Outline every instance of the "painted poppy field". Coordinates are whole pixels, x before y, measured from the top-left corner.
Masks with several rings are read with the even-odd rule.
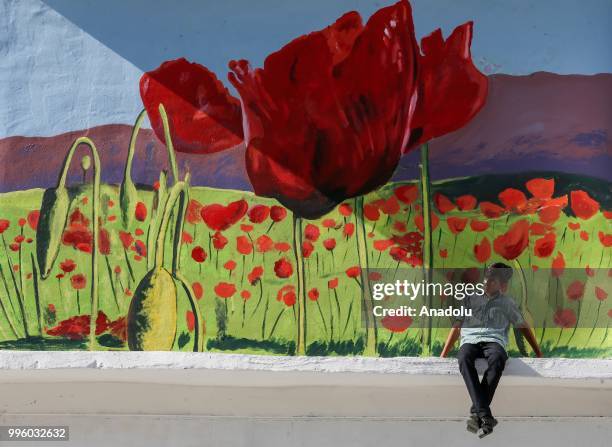
[[[361,355],[366,347],[365,330],[361,323],[363,267],[369,267],[370,281],[376,280],[376,269],[400,269],[419,281],[423,274],[423,217],[419,189],[415,183],[393,183],[363,198],[363,207],[355,200],[346,201],[324,217],[301,223],[302,247],[296,251],[292,213],[274,201],[237,191],[192,187],[180,239],[180,269],[192,289],[201,319],[202,349],[212,351],[278,354],[296,353],[297,300],[301,289],[305,294],[306,353],[310,355]],[[512,282],[512,294],[528,313],[538,303],[565,302],[562,307],[552,309],[546,324],[532,320],[545,355],[580,357],[607,357],[612,352],[608,328],[612,313],[608,297],[612,262],[610,215],[586,192],[577,189],[566,195],[555,195],[555,180],[534,178],[521,189],[507,188],[500,191],[496,202],[479,200],[472,194],[451,195],[452,181],[433,185],[434,210],[432,216],[434,267],[479,275],[486,263],[516,259],[526,278],[527,300],[523,299],[519,281]],[[36,255],[36,235],[43,190],[23,191],[0,195],[2,302],[0,317],[1,346],[5,349],[86,349],[90,332],[92,243],[93,239],[91,185],[71,186],[69,212],[55,265],[43,281],[39,276]],[[159,185],[139,189],[132,222],[127,229],[123,227],[118,186],[101,186],[98,247],[99,304],[95,325],[95,349],[128,349],[127,316],[134,293],[151,266],[151,228],[155,225],[156,197]],[[407,317],[383,318],[379,323],[375,356],[423,355],[423,326]],[[194,351],[196,320],[188,298],[179,287],[176,302],[176,332],[170,330],[170,350]],[[433,325],[431,354],[439,353],[448,329]],[[540,268],[551,279],[545,288],[536,286],[534,278]],[[367,256],[360,256],[358,234],[362,222]],[[173,249],[173,234],[167,234],[166,254]],[[297,268],[303,268],[303,290],[298,285]],[[510,351],[518,355],[518,348],[512,336]],[[163,263],[170,269],[170,256]],[[362,208],[363,218],[355,213]]]

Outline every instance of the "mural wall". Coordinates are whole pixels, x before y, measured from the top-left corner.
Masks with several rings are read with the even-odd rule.
[[[398,2],[263,2],[255,8],[247,2],[186,2],[170,10],[161,2],[90,2],[1,0],[0,172],[0,349],[204,351],[304,355],[438,356],[452,320],[447,317],[373,316],[372,284],[394,279],[480,282],[485,266],[502,261],[515,269],[509,291],[534,329],[545,356],[609,357],[611,353],[612,231],[611,159],[612,65],[609,55],[611,5],[606,2],[570,6],[549,18],[552,2],[517,1],[515,9],[482,1]],[[562,25],[578,6],[593,32],[583,41],[581,18],[565,30]],[[449,307],[444,296],[419,296],[415,300],[429,306]],[[511,341],[510,355],[530,355],[518,333]],[[299,25],[288,27],[288,17],[304,17]],[[507,48],[528,38],[531,47]],[[580,57],[568,51],[583,44]]]

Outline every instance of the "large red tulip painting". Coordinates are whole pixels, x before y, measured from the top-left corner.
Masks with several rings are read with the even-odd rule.
[[[240,95],[245,116],[246,168],[255,192],[259,195],[275,198],[300,217],[319,218],[345,199],[365,194],[385,184],[393,174],[410,137],[410,124],[416,98],[418,48],[415,39],[410,6],[406,0],[393,5],[379,10],[364,25],[358,12],[348,12],[327,28],[299,37],[266,58],[262,68],[252,68],[247,60],[231,61],[229,78]]]

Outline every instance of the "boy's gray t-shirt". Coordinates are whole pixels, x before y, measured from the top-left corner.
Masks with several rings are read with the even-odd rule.
[[[519,326],[524,324],[524,319],[518,307],[512,298],[504,294],[499,293],[495,296],[490,298],[482,294],[466,296],[461,305],[466,309],[472,309],[472,316],[457,317],[456,321],[461,322],[461,340],[460,345],[467,343],[475,344],[481,342],[496,342],[506,348],[508,341],[508,332],[510,325]]]

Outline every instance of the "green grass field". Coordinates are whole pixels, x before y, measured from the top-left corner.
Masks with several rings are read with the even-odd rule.
[[[215,250],[211,237],[214,233],[202,222],[185,224],[184,230],[188,235],[182,246],[181,269],[190,282],[201,286],[202,295],[198,301],[205,326],[205,348],[211,351],[275,354],[293,354],[295,350],[296,308],[277,298],[282,287],[296,283],[296,261],[293,248],[293,219],[289,213],[282,221],[273,223],[268,217],[263,223],[251,223],[247,215],[222,233],[229,242],[222,250]],[[610,220],[600,211],[588,220],[574,218],[568,206],[552,225],[556,240],[554,251],[547,257],[535,257],[535,242],[541,235],[530,235],[529,245],[518,258],[527,283],[527,296],[523,297],[519,280],[512,280],[511,293],[531,317],[545,355],[572,357],[611,357],[612,347],[609,325],[612,315],[610,299],[603,299],[596,287],[611,294],[612,249],[600,242],[599,233],[610,234]],[[43,191],[39,189],[0,194],[0,219],[7,219],[11,224],[2,234],[0,261],[2,272],[0,322],[0,349],[86,349],[86,337],[79,336],[78,327],[68,335],[51,336],[48,332],[61,321],[90,312],[89,289],[91,255],[64,243],[50,275],[44,282],[36,274],[35,231],[27,222],[28,213],[39,208]],[[364,330],[361,323],[361,289],[358,278],[350,278],[346,270],[359,265],[355,233],[349,230],[355,219],[353,200],[346,202],[353,210],[348,217],[335,210],[320,220],[302,223],[316,225],[320,232],[312,253],[304,261],[306,291],[318,290],[318,299],[306,299],[307,353],[311,355],[359,355],[364,347]],[[102,185],[101,221],[110,236],[110,254],[99,256],[100,309],[114,324],[98,336],[99,349],[127,350],[121,324],[137,284],[147,271],[147,255],[132,244],[125,250],[118,235],[122,228],[117,186]],[[497,218],[486,218],[477,207],[466,212],[455,209],[444,214],[435,211],[440,220],[433,233],[434,267],[444,269],[484,268],[474,255],[474,246],[486,238],[492,243],[518,221],[539,222],[538,214],[507,213]],[[367,256],[370,269],[379,269],[419,281],[422,277],[422,267],[397,260],[377,242],[416,233],[415,217],[419,215],[418,200],[410,205],[393,200],[396,183],[367,196],[364,201],[380,211],[378,221],[366,220]],[[381,356],[420,355],[422,351],[420,321],[414,320],[408,330],[393,332],[381,326],[378,331],[378,351]],[[278,205],[275,201],[263,199],[246,192],[192,187],[189,196],[204,205],[213,203],[226,204],[243,198],[251,209],[255,204]],[[193,331],[186,297],[178,293],[178,326],[173,350],[193,350]],[[140,189],[138,194],[148,210],[147,218],[128,229],[133,238],[145,245],[153,203],[153,191]],[[91,221],[91,190],[88,186],[71,188],[71,214],[77,209]],[[244,236],[258,248],[257,239],[266,234],[274,242],[263,253],[255,249],[247,255],[237,251],[236,237]],[[561,307],[571,309],[578,318],[573,327],[560,328],[554,321],[554,312]],[[438,354],[448,332],[447,325],[433,330],[433,353]],[[563,253],[566,268],[560,277],[551,277],[549,268],[559,252]],[[221,282],[233,284],[237,290],[231,298],[219,298],[214,287]],[[576,280],[584,284],[583,295],[574,301],[566,299],[567,289]],[[292,275],[280,279],[275,272],[275,263],[283,258],[292,266]],[[448,218],[469,219],[465,229],[455,234],[449,229]],[[255,266],[263,267],[262,281],[250,284],[248,276]],[[192,249],[200,245],[206,253],[206,260],[200,264],[192,258]],[[87,286],[78,291],[70,278],[79,273],[84,275]],[[488,222],[489,228],[481,232],[472,231],[470,219]],[[433,191],[442,190],[453,200],[448,181],[434,185]],[[60,262],[73,260],[77,267],[69,273],[62,272]],[[485,264],[505,260],[493,249]],[[328,250],[322,241],[335,239],[335,248]],[[519,354],[512,335],[510,353]],[[336,278],[339,284],[334,288],[328,287]],[[168,237],[166,253],[172,253]],[[237,264],[228,270],[227,261]],[[22,227],[18,219],[26,219]]]

